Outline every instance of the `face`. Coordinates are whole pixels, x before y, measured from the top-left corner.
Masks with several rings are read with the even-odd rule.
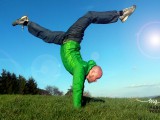
[[[99,79],[96,74],[91,74],[93,75],[90,75],[87,79],[89,83],[95,82]]]
[[[92,69],[91,69],[89,73],[86,78],[87,78],[87,79],[89,83],[96,82],[100,77],[101,79],[102,74],[102,70],[100,68],[96,68],[96,67]]]

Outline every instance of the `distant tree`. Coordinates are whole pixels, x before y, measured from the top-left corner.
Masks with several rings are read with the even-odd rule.
[[[11,78],[12,90],[12,94],[18,94],[19,88],[18,84],[18,80],[16,76],[17,75],[13,73],[11,74]]]
[[[65,95],[70,96],[72,95],[73,91],[73,87],[71,85],[70,87]],[[89,91],[84,91],[83,94],[83,96],[90,97],[91,97],[91,95]]]
[[[2,87],[3,89],[2,78],[0,75],[0,93],[1,95],[3,90]]]
[[[19,90],[18,91],[19,94],[24,94],[25,87],[26,83],[26,80],[23,76],[19,75],[18,80],[18,86]]]
[[[58,88],[54,86],[53,89],[54,95],[63,95],[63,91],[62,93]]]
[[[22,76],[20,74],[18,78],[15,73],[11,73],[3,69],[2,68],[2,72],[0,78],[0,94],[38,94],[38,91],[37,84],[33,78],[31,78],[33,77],[29,78],[29,80],[27,80]]]
[[[49,94],[53,95],[54,94],[53,90],[53,87],[51,86],[46,86],[45,90],[49,92]]]
[[[41,95],[51,95],[49,92],[43,89],[39,89],[38,87],[38,94]]]
[[[160,95],[155,97],[153,98],[155,99],[160,99]]]
[[[3,94],[7,94],[7,77],[8,79],[7,75],[7,71],[3,69],[2,68],[1,78],[1,82],[0,93]]]
[[[33,78],[32,77],[30,78],[29,79],[26,84],[25,86],[24,93],[25,94],[33,94],[33,95],[38,93],[37,84]]]
[[[56,86],[48,86],[44,89],[50,93],[48,94],[55,95],[63,95],[63,91],[62,93]]]
[[[65,95],[70,96],[71,96],[73,91],[73,87],[71,85],[70,87]]]
[[[12,93],[16,92],[17,88],[17,79],[15,74],[11,74],[10,72],[5,72],[7,71],[3,69],[1,75],[1,83],[0,81],[1,85],[0,93],[3,94],[14,94]]]
[[[83,96],[87,97],[91,97],[91,95],[89,91],[84,91],[83,94]]]
[[[9,72],[7,72],[6,85],[6,94],[12,94],[13,88],[12,90],[13,85],[12,82],[13,84],[11,77],[11,73]]]

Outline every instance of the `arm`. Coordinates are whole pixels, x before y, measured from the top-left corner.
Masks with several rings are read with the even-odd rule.
[[[82,105],[82,100],[84,85],[85,77],[85,73],[83,67],[82,66],[78,66],[74,69],[73,80],[73,104],[75,108],[80,108]]]

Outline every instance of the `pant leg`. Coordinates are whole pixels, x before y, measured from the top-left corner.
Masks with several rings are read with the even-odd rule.
[[[69,39],[74,40],[80,43],[82,41],[84,34],[85,29],[92,23],[97,24],[107,24],[117,22],[119,17],[119,13],[116,11],[109,11],[101,12],[89,11],[89,12],[80,18],[67,30],[66,34],[65,39]]]
[[[59,31],[52,31],[45,28],[33,22],[29,21],[27,25],[28,27],[28,31],[33,35],[41,39],[45,42],[49,43],[53,43],[61,45],[63,42],[65,34],[65,32]]]

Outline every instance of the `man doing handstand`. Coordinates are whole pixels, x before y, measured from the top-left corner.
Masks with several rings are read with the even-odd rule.
[[[87,62],[82,59],[80,52],[80,44],[83,38],[85,29],[92,23],[97,24],[105,24],[114,23],[118,21],[119,18],[122,22],[125,22],[129,16],[133,13],[136,7],[135,5],[120,11],[113,10],[115,11],[106,11],[102,12],[92,11],[87,12],[84,16],[80,17],[66,32],[60,31],[52,31],[45,28],[29,20],[27,16],[24,16],[19,19],[18,19],[11,24],[14,26],[19,25],[26,26],[28,27],[28,31],[33,35],[39,38],[48,43],[54,43],[60,45],[61,45],[61,51],[60,51],[63,64],[66,69],[69,73],[73,75],[73,104],[75,108],[80,108],[82,105],[82,99],[85,79],[87,79],[89,83],[97,81],[97,79],[101,78],[102,74],[102,70],[100,66],[96,65],[95,61],[91,60]]]

